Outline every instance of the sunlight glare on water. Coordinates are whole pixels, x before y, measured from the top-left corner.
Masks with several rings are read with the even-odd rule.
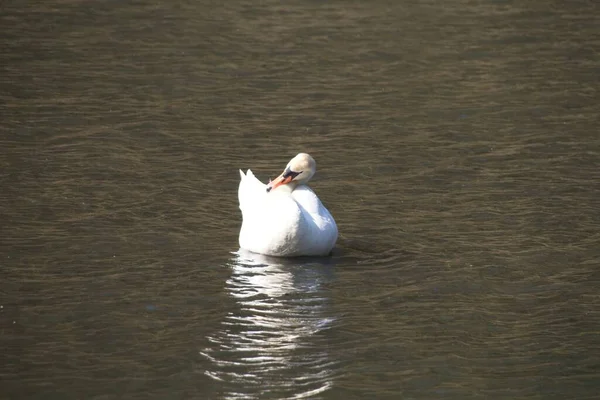
[[[328,356],[326,339],[319,333],[331,327],[336,320],[329,316],[328,307],[329,299],[325,297],[320,286],[329,279],[331,266],[318,264],[295,265],[285,260],[262,256],[240,250],[230,264],[232,274],[225,287],[237,303],[236,311],[228,313],[217,333],[208,337],[210,346],[199,353],[213,364],[213,368],[206,371],[207,376],[234,387],[240,384],[253,388],[256,397],[303,398],[323,392],[332,386],[336,362]],[[247,398],[248,394],[237,393],[233,390],[226,390],[222,395],[226,398]]]

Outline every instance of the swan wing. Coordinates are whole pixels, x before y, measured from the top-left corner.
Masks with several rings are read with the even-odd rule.
[[[239,171],[241,179],[238,190],[239,206],[243,214],[254,208],[263,204],[265,198],[267,194],[266,189],[266,185],[256,178],[250,169],[248,169],[246,174],[241,170]]]

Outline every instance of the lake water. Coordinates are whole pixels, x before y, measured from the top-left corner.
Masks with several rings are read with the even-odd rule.
[[[600,7],[596,1],[297,1],[161,2],[148,0],[92,2],[51,0],[44,2],[3,2],[0,23],[0,373],[2,399],[595,399],[600,389],[600,115],[599,90]],[[238,252],[237,238],[241,220],[237,202],[238,168],[251,168],[262,181],[279,174],[289,159],[302,150],[316,158],[319,172],[311,185],[337,220],[341,236],[332,258],[276,260]]]

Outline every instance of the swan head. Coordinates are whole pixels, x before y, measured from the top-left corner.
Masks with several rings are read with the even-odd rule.
[[[299,153],[288,163],[282,174],[268,184],[266,190],[268,192],[282,185],[289,185],[293,187],[302,184],[306,184],[313,176],[316,170],[316,162],[308,153]]]

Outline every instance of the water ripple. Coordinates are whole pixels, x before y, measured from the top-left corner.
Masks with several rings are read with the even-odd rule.
[[[329,279],[327,266],[318,264],[311,267],[301,263],[296,264],[240,251],[230,262],[231,276],[226,282],[226,291],[236,300],[237,308],[225,316],[221,329],[207,337],[210,344],[199,353],[210,361],[211,367],[205,371],[206,375],[225,384],[224,398],[261,398],[265,396],[294,399],[309,397],[330,389],[334,385],[336,361],[329,356],[327,338],[323,333],[337,322],[329,307],[330,299],[322,287]],[[239,392],[241,386],[248,392]]]

